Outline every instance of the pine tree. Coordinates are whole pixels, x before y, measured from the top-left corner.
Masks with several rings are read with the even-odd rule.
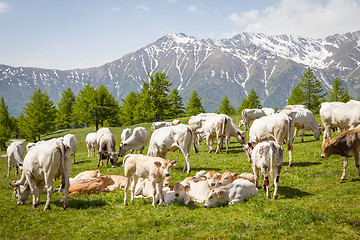
[[[11,136],[11,122],[8,110],[8,108],[6,105],[3,97],[1,97],[0,104],[0,148],[1,150],[5,150],[6,148],[6,143],[9,139]]]
[[[187,116],[194,116],[200,113],[204,113],[205,111],[205,110],[202,105],[201,100],[201,99],[198,95],[196,91],[193,91],[192,95],[191,96],[188,100],[188,102],[186,106],[186,112]]]
[[[305,98],[306,98],[305,94],[301,89],[299,83],[292,91],[290,97],[288,99],[288,104],[291,105],[296,105],[298,104],[303,105],[305,102]]]
[[[242,114],[242,112],[243,110],[248,108],[248,103],[246,98],[243,98],[243,100],[237,111],[238,114]]]
[[[96,92],[95,88],[91,86],[90,86],[88,82],[84,89],[82,89],[76,97],[76,102],[74,106],[74,114],[78,125],[82,125],[84,124],[89,127],[92,123],[96,125],[96,129],[98,129],[98,120],[97,111],[96,104],[97,106],[96,99]]]
[[[150,79],[149,87],[153,109],[155,116],[155,121],[158,121],[163,120],[166,115],[166,112],[169,108],[169,100],[168,96],[169,88],[172,84],[168,81],[166,73],[162,73],[156,72],[152,77],[149,73],[148,76]]]
[[[142,114],[137,112],[137,104],[139,99],[139,95],[133,92],[130,92],[126,98],[121,100],[123,103],[121,113],[121,120],[124,125],[130,125],[134,124],[138,114]]]
[[[115,98],[107,89],[102,83],[97,90],[96,93],[96,109],[98,113],[97,116],[98,116],[98,120],[101,126],[104,127],[104,123],[105,121],[109,122],[116,123],[116,118],[119,112],[119,107],[118,103],[115,99]]]
[[[181,96],[180,97],[179,92],[175,87],[171,92],[169,96],[169,101],[170,107],[169,107],[167,116],[170,118],[178,117],[184,114],[185,114],[185,110],[183,104]]]
[[[299,84],[301,89],[303,92],[305,96],[304,105],[306,105],[308,109],[314,112],[318,112],[320,107],[320,103],[321,103],[320,99],[322,99],[325,94],[321,94],[323,90],[321,84],[321,83],[314,74],[310,67],[309,67],[307,72],[304,75]]]
[[[251,89],[249,96],[248,94],[247,103],[247,108],[252,109],[258,109],[262,108],[261,103],[260,105],[259,97],[257,95],[255,90],[253,89]]]
[[[330,90],[329,89],[328,97],[328,101],[331,102],[347,102],[352,99],[349,93],[348,89],[345,89],[345,91],[342,87],[342,82],[339,77],[340,76],[336,76],[336,77]]]
[[[31,102],[27,103],[25,108],[23,110],[23,114],[18,118],[21,122],[20,127],[21,125],[20,131],[26,135],[26,136],[35,141],[40,139],[41,134],[49,133],[54,130],[54,126],[56,114],[56,109],[53,103],[49,98],[49,97],[46,93],[42,93],[41,88],[34,89],[34,93],[31,97]]]
[[[220,113],[228,115],[234,115],[236,111],[235,112],[235,108],[230,105],[230,101],[228,99],[227,94],[224,99],[222,101],[219,107],[216,111],[216,113],[220,114]]]
[[[62,94],[60,99],[58,103],[58,107],[56,121],[57,119],[57,125],[60,127],[65,127],[68,129],[73,125],[75,120],[74,117],[73,110],[76,99],[76,98],[71,88],[67,88]]]
[[[155,112],[152,110],[156,107],[154,107],[154,103],[152,100],[152,92],[150,89],[150,84],[145,82],[143,82],[142,90],[140,94],[138,96],[137,102],[134,109],[135,110],[134,115],[134,122],[137,123],[143,122],[154,121],[155,119]]]

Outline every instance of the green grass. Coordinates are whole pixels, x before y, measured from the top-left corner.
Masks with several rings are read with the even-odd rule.
[[[288,152],[284,151],[284,164],[280,177],[279,200],[266,199],[264,190],[260,189],[260,195],[247,201],[230,206],[205,209],[201,203],[185,205],[177,204],[153,208],[150,199],[135,199],[135,205],[123,206],[123,190],[95,195],[70,196],[69,206],[65,211],[62,207],[63,194],[53,193],[50,211],[43,212],[46,195],[41,195],[41,203],[37,209],[32,209],[31,197],[25,205],[17,205],[12,196],[13,189],[8,183],[19,178],[12,169],[10,178],[5,177],[7,172],[7,158],[0,158],[0,188],[1,192],[0,203],[0,239],[121,239],[243,239],[360,239],[360,181],[352,158],[349,163],[346,181],[340,182],[342,170],[342,159],[338,156],[332,156],[325,160],[320,157],[322,139],[317,142],[309,131],[305,138],[305,143],[300,143],[300,137],[297,137],[294,144],[293,157],[294,167],[288,168]],[[235,172],[253,172],[245,154],[241,150],[241,146],[232,138],[229,155],[223,151],[217,155],[207,153],[208,148],[203,141],[198,154],[191,152],[191,163],[192,173],[181,173],[184,163],[184,157],[177,152],[169,153],[167,158],[180,161],[172,172],[174,183],[180,181],[202,169],[213,169],[221,173],[227,170]],[[71,177],[82,171],[96,169],[96,158],[87,158],[87,151],[84,141],[87,133],[95,131],[94,127],[70,130],[78,139],[77,163],[72,165]],[[100,166],[101,174],[116,174],[123,175],[123,166],[115,168]],[[120,135],[123,128],[110,128],[119,144]],[[57,132],[44,138],[63,136],[70,131]],[[149,130],[151,124],[140,124]],[[273,183],[270,188],[273,192]]]

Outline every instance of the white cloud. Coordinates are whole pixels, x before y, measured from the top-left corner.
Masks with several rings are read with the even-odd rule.
[[[150,8],[144,5],[137,5],[136,7],[139,9],[146,11],[150,11]]]
[[[228,20],[237,24],[241,29],[241,31],[252,32],[256,32],[274,35],[285,34],[299,35],[308,37],[321,38],[337,33],[342,33],[356,31],[360,31],[360,9],[359,2],[355,0],[327,0],[324,4],[315,0],[282,0],[278,6],[269,6],[262,10],[253,10],[239,14],[235,12],[228,16]]]
[[[188,8],[189,11],[195,13],[205,14],[205,12],[201,10],[199,10],[197,6],[193,5],[190,5]]]
[[[0,13],[8,12],[10,10],[9,6],[5,3],[4,2],[0,2]]]

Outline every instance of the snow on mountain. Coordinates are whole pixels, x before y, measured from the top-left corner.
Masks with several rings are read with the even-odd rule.
[[[358,97],[360,93],[360,31],[341,35],[337,34],[323,39],[314,39],[287,35],[271,36],[263,34],[249,33],[241,33],[229,39],[214,40],[210,39],[197,39],[182,33],[178,34],[171,33],[146,46],[115,61],[96,68],[82,69],[63,71],[52,69],[25,68],[17,68],[4,65],[0,65],[0,91],[5,100],[11,114],[18,115],[32,94],[34,88],[38,87],[47,92],[52,100],[56,103],[62,93],[67,87],[71,87],[76,94],[88,83],[96,87],[103,83],[119,102],[132,91],[140,91],[143,82],[148,80],[147,73],[151,75],[157,72],[166,72],[173,87],[179,90],[185,103],[195,89],[198,92],[207,111],[215,111],[226,93],[233,107],[238,107],[253,87],[259,96],[264,106],[281,107],[286,104],[286,100],[294,87],[298,84],[308,67],[312,68],[316,75],[322,82],[324,88],[330,88],[335,76],[339,76],[345,83],[354,97]]]

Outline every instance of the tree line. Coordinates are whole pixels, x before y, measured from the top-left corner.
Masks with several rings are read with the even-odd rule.
[[[205,111],[198,93],[194,90],[185,107],[178,90],[174,88],[170,91],[171,84],[166,73],[157,72],[153,75],[148,75],[149,81],[144,81],[140,93],[130,92],[125,99],[121,99],[122,105],[117,102],[112,94],[101,84],[97,89],[88,84],[75,96],[74,92],[69,88],[64,91],[56,107],[47,94],[42,92],[40,88],[35,89],[30,101],[26,105],[18,118],[10,117],[3,96],[0,102],[0,148],[4,149],[6,143],[11,136],[22,137],[35,141],[40,140],[40,136],[60,129],[93,126],[97,128],[105,126],[123,126],[132,125],[137,123],[158,121],[180,117],[196,115]],[[308,70],[297,86],[293,89],[287,104],[304,104],[313,112],[318,112],[321,102],[328,101],[339,101],[346,102],[351,99],[348,90],[343,88],[340,78],[336,77],[330,91],[325,94],[319,81],[310,68]],[[262,108],[261,104],[255,90],[253,88],[237,110],[232,106],[226,94],[216,112],[229,115],[240,114],[244,108]]]

